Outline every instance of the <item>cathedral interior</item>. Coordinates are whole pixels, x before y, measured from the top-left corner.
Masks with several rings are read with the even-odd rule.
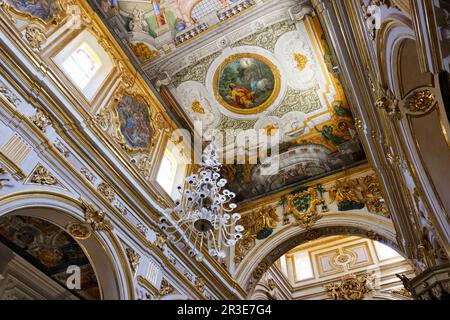
[[[0,300],[449,300],[450,292],[450,1],[439,0],[0,0]]]

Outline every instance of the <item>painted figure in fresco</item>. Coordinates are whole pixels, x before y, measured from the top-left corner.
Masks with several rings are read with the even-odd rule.
[[[254,93],[249,91],[249,90],[244,87],[236,85],[235,83],[231,83],[229,87],[230,87],[230,94],[228,98],[233,101],[233,107],[240,108],[248,108],[253,106],[254,98]]]
[[[28,13],[33,16],[41,19],[46,22],[50,21],[60,10],[60,9],[56,0],[36,0],[32,1],[28,0],[9,0],[10,4],[16,9],[21,12]]]
[[[319,130],[316,126],[316,129],[322,136],[324,138],[328,141],[337,146],[345,142],[345,139],[341,137],[336,135],[333,131],[333,127],[329,126],[330,125],[326,125],[322,127],[322,130]]]
[[[264,61],[260,58],[251,56],[247,57],[243,57],[229,58],[229,60],[220,70],[217,86],[219,95],[227,105],[239,109],[249,109],[256,108],[262,105],[273,95],[276,82],[274,71],[274,67],[268,62]]]
[[[158,27],[160,27],[166,25],[165,13],[165,9],[161,7],[161,0],[152,0],[152,2],[154,10],[154,14],[155,14]]]
[[[136,97],[125,96],[117,107],[120,127],[120,131],[124,137],[128,145],[133,148],[147,148],[150,143],[152,132],[149,116],[149,112],[147,107],[143,101],[139,101]]]

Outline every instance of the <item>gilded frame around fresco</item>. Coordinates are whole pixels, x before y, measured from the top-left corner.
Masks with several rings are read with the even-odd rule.
[[[57,24],[62,20],[65,15],[65,9],[61,1],[62,0],[55,0],[56,3],[59,10],[57,13],[53,14],[52,18],[48,21],[45,21],[41,18],[37,16],[32,15],[31,13],[19,10],[12,4],[7,0],[0,3],[0,7],[2,7],[7,13],[16,15],[33,23],[36,23],[46,28],[53,24]]]
[[[128,152],[132,154],[141,153],[149,153],[154,145],[154,140],[157,130],[152,120],[154,113],[151,107],[147,102],[144,96],[138,93],[127,90],[124,88],[120,88],[114,97],[113,103],[108,107],[110,108],[113,120],[115,137],[120,145]],[[129,145],[126,141],[120,129],[120,123],[118,111],[117,109],[120,103],[124,96],[130,96],[142,101],[145,105],[147,107],[150,127],[152,131],[150,139],[146,148],[136,148]]]
[[[250,115],[257,114],[265,110],[271,106],[278,96],[280,92],[280,88],[281,78],[279,69],[268,59],[258,54],[252,53],[238,53],[230,56],[223,61],[220,65],[215,72],[213,80],[213,87],[214,95],[216,99],[223,107],[232,112],[238,114],[246,115]],[[252,58],[260,61],[266,64],[270,69],[274,77],[274,87],[272,93],[268,99],[263,103],[260,106],[249,109],[244,109],[236,108],[231,106],[223,99],[219,93],[218,83],[219,77],[223,70],[226,65],[235,60],[242,58]]]

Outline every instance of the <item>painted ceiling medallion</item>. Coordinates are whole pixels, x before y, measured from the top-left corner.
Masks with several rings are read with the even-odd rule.
[[[213,83],[215,97],[220,104],[228,110],[234,113],[248,115],[257,114],[267,109],[276,99],[280,91],[280,73],[276,66],[266,58],[257,54],[251,53],[243,53],[230,56],[219,66],[215,73]]]

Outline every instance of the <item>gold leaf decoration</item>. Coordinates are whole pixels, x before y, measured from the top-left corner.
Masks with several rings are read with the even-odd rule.
[[[30,119],[41,131],[45,133],[48,126],[52,124],[52,122],[48,116],[41,110],[37,110],[37,111]]]
[[[165,279],[162,279],[160,288],[159,293],[160,296],[163,296],[168,295],[174,292],[175,290],[171,284]]]
[[[423,90],[415,92],[412,96],[408,98],[406,106],[409,111],[412,112],[417,112],[421,113],[425,112],[431,108],[434,104],[435,100],[435,98],[433,94],[430,90],[426,89],[427,90]]]
[[[130,264],[133,272],[136,272],[140,262],[140,256],[134,249],[130,248],[126,248],[126,254]]]
[[[86,223],[88,223],[94,231],[109,231],[113,229],[111,222],[107,219],[106,214],[102,211],[98,209],[94,208],[94,206],[83,199],[79,199],[81,200],[81,206],[85,213],[85,217]]]
[[[326,205],[321,195],[316,188],[310,187],[305,190],[299,193],[288,195],[287,199],[288,203],[288,213],[293,215],[296,221],[296,224],[303,228],[307,229],[312,227],[322,216],[319,212],[318,207]]]
[[[32,173],[30,181],[32,183],[43,185],[57,185],[58,183],[57,179],[49,172],[46,168],[39,164]]]
[[[192,110],[196,113],[201,114],[205,114],[205,111],[201,104],[198,100],[194,100],[193,102],[192,100]]]
[[[85,240],[87,239],[91,236],[91,232],[88,226],[89,225],[78,223],[69,223],[66,227],[67,232],[73,237],[76,239],[81,240]]]
[[[297,64],[297,68],[301,71],[303,71],[305,68],[308,62],[308,58],[304,55],[299,53],[294,53],[294,60],[295,60]]]
[[[111,186],[104,182],[102,182],[98,185],[97,189],[105,198],[106,199],[110,202],[114,201],[115,197],[115,193]]]
[[[332,283],[324,286],[327,291],[330,300],[362,300],[366,294],[373,290],[373,284],[374,280],[373,276],[369,274],[365,274],[360,276],[353,274],[343,276],[339,282]]]

